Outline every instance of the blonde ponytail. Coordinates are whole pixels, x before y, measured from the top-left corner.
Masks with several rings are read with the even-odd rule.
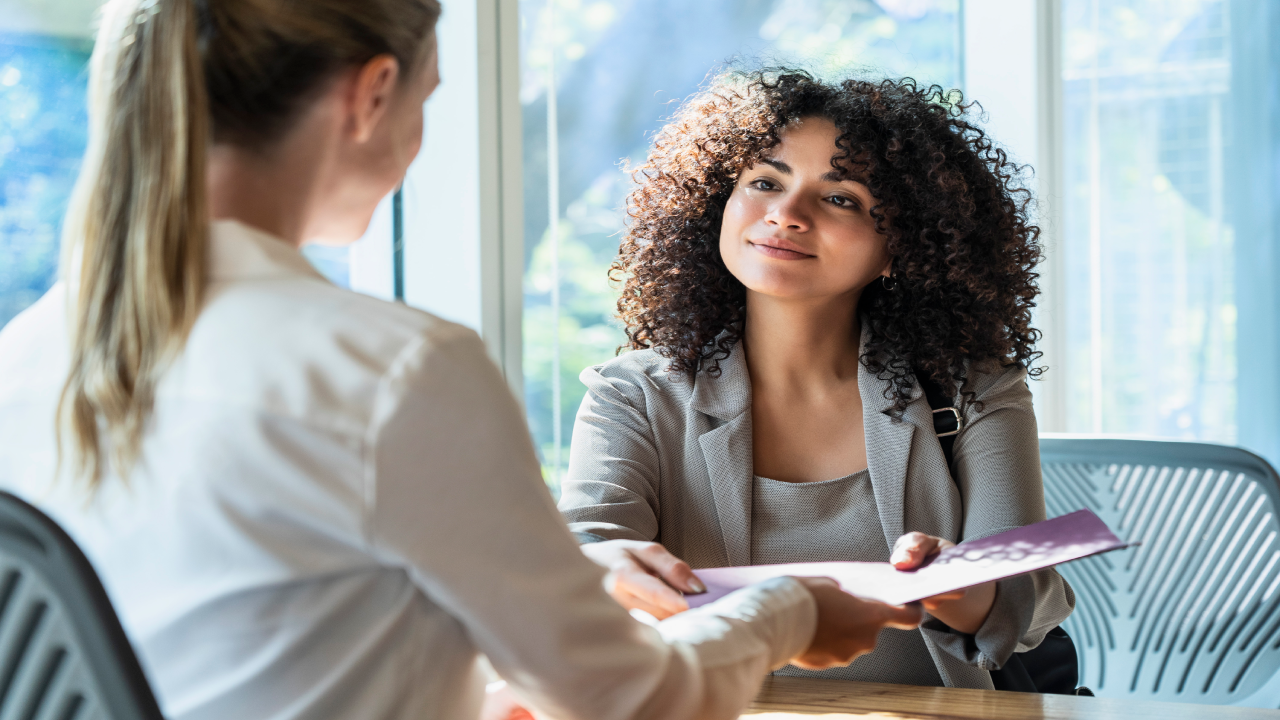
[[[265,152],[290,129],[318,87],[334,73],[385,53],[395,56],[408,76],[423,66],[441,6],[434,0],[108,0],[90,68],[90,144],[65,223],[63,276],[72,299],[70,371],[58,407],[59,464],[69,457],[74,474],[96,490],[108,469],[125,478],[139,456],[162,374],[182,349],[199,311],[206,275],[209,214],[205,183],[208,144],[219,143]]]
[[[68,249],[65,277],[72,295],[70,372],[60,400],[59,450],[65,456],[64,440],[68,442],[75,473],[96,487],[104,471],[104,445],[117,469],[123,471],[135,463],[159,378],[181,346],[198,313],[205,275],[208,217],[205,170],[209,130],[209,113],[196,30],[196,9],[190,0],[114,0],[104,6],[103,23],[91,62],[90,144],[65,228],[64,247]]]

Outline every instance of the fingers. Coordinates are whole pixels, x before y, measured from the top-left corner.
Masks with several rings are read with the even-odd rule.
[[[918,604],[913,603],[903,606],[885,605],[885,619],[884,626],[897,629],[908,630],[917,628],[923,620],[923,608]]]
[[[799,668],[807,670],[818,671],[847,666],[859,657],[868,653],[870,650],[857,652],[847,657],[809,652],[792,658],[789,663]]]
[[[705,587],[693,574],[688,565],[671,554],[658,543],[623,540],[613,540],[581,546],[582,551],[591,559],[609,571],[606,577],[606,591],[627,610],[638,609],[662,619],[689,609],[680,591],[691,592],[705,592]]]
[[[937,538],[918,532],[911,532],[900,537],[895,543],[890,562],[898,569],[912,569],[918,567],[923,561],[937,546]]]
[[[689,565],[672,554],[659,543],[650,543],[631,552],[641,564],[650,570],[672,587],[684,592],[698,594],[706,592],[706,587],[696,576]]]
[[[817,591],[834,589],[839,590],[840,586],[835,580],[829,577],[793,577],[813,593]]]
[[[640,597],[622,591],[613,595],[614,600],[626,610],[640,610],[652,616],[658,620],[664,620],[678,613],[666,607],[662,607],[655,605]]]
[[[655,604],[649,600],[649,594],[641,590],[635,593],[635,576],[652,577],[640,571],[611,570],[606,578],[605,588],[609,595],[621,606],[627,610],[640,610],[660,620],[669,617],[679,611],[668,606]]]
[[[880,631],[885,627],[908,629],[918,626],[924,616],[920,606],[899,607],[860,598],[842,591],[836,582],[828,578],[796,578],[811,592],[818,607],[818,623],[811,646],[793,660],[797,665],[811,669],[819,669],[847,664],[860,656],[874,650]]]
[[[963,589],[933,596],[920,601],[926,610],[932,612],[947,603],[962,599],[967,596],[967,589]]]
[[[627,569],[618,569],[614,571],[614,597],[628,609],[642,609],[660,619],[688,610],[688,603],[680,593],[670,587],[661,579],[647,573],[639,566]]]
[[[908,570],[917,568],[929,557],[945,548],[954,546],[953,542],[919,532],[912,532],[903,535],[896,541],[889,561],[899,570]]]

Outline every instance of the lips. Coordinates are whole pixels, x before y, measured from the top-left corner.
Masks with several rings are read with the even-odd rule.
[[[755,250],[769,257],[786,260],[796,260],[809,259],[815,256],[806,252],[797,244],[782,238],[762,238],[747,241]]]

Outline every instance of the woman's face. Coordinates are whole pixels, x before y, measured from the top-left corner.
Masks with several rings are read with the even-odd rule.
[[[840,180],[831,163],[839,134],[835,124],[823,118],[806,118],[788,127],[781,135],[781,141],[763,160],[743,172],[726,205],[721,228],[720,251],[728,270],[752,292],[783,299],[832,299],[845,295],[855,299],[868,284],[889,271],[891,259],[884,236],[875,231],[875,222],[868,212],[875,200],[866,186],[853,180]]]
[[[324,185],[326,192],[312,220],[313,226],[306,235],[309,241],[337,245],[349,244],[364,235],[379,202],[399,185],[422,146],[424,125],[424,103],[440,83],[434,37],[432,49],[420,68],[405,73],[390,56],[378,56],[363,67],[353,71],[345,82],[336,82],[330,92],[332,103],[343,110],[331,114],[342,138],[334,162],[326,165],[330,172]]]
[[[437,42],[434,35],[429,41],[431,49],[422,67],[404,77],[404,86],[389,110],[388,122],[391,139],[391,153],[398,171],[395,184],[398,184],[421,148],[424,128],[424,104],[440,83],[437,49]]]
[[[435,37],[428,41],[432,47],[421,68],[401,69],[395,89],[391,94],[385,116],[375,129],[368,145],[368,154],[363,160],[371,170],[372,180],[378,186],[373,194],[379,200],[394,190],[403,179],[410,165],[420,151],[423,142],[424,120],[424,104],[440,83]]]

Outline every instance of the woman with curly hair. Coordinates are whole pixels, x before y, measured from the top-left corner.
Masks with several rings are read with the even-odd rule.
[[[658,134],[627,204],[631,222],[610,274],[624,286],[618,305],[632,351],[581,373],[588,390],[577,419],[560,506],[589,556],[614,568],[612,593],[623,605],[662,617],[687,607],[680,593],[702,589],[689,568],[834,560],[887,561],[907,570],[944,547],[1045,519],[1036,425],[1027,378],[1039,374],[1032,316],[1040,251],[1020,171],[971,119],[957,94],[909,80],[828,84],[801,72],[779,70],[727,76],[687,102]],[[1055,571],[1045,570],[925,600],[930,617],[918,631],[884,630],[875,652],[823,676],[908,684],[992,688],[991,674],[1015,653],[1035,646],[1073,610],[1074,593]],[[936,435],[925,383],[953,402],[960,420],[950,465]]]

